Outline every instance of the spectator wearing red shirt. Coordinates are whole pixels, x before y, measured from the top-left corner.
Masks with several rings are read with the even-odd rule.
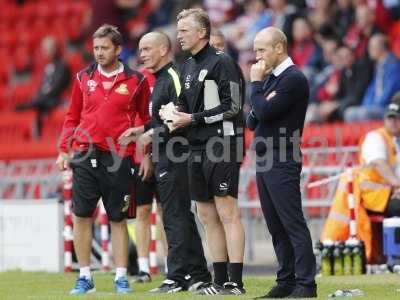
[[[295,20],[293,24],[293,43],[290,52],[294,63],[305,73],[306,77],[310,78],[316,70],[310,65],[312,61],[318,60],[318,59],[322,60],[322,52],[321,48],[317,45],[313,37],[313,29],[311,23],[305,18],[300,17]]]
[[[128,128],[133,126],[137,114],[145,123],[150,120],[148,109],[150,92],[147,80],[141,73],[131,70],[128,66],[121,63],[118,58],[122,48],[122,37],[117,28],[109,25],[102,25],[93,35],[93,46],[96,63],[77,74],[73,87],[70,106],[66,116],[61,137],[60,152],[57,163],[62,171],[71,166],[73,173],[74,244],[80,268],[80,273],[75,286],[70,293],[75,295],[88,293],[95,290],[90,271],[90,258],[92,234],[92,215],[97,206],[98,200],[102,198],[111,227],[114,258],[116,269],[116,274],[114,282],[116,292],[125,294],[131,292],[127,278],[128,244],[128,237],[126,220],[134,181],[134,172],[132,157],[135,151],[134,145],[125,147],[121,147],[118,143],[118,137]],[[142,162],[145,178],[149,172],[151,162],[147,155]],[[74,152],[73,159],[69,158],[69,147],[71,141]]]
[[[355,52],[357,59],[363,58],[367,54],[368,42],[371,36],[379,31],[375,25],[375,17],[374,13],[372,9],[365,5],[359,5],[356,9],[356,20],[354,24],[350,27],[343,41],[352,48]]]

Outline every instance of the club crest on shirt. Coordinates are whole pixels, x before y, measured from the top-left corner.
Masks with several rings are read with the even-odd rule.
[[[131,199],[130,195],[125,195],[123,201],[124,201],[123,206],[121,211],[124,212],[126,212],[128,210],[130,202],[130,198]]]
[[[276,95],[276,91],[275,90],[273,91],[266,96],[266,100],[269,101]]]
[[[96,88],[97,84],[97,82],[93,80],[88,80],[87,83],[88,89],[89,87],[89,92],[94,92]]]
[[[120,94],[124,95],[128,95],[129,93],[129,91],[127,87],[127,84],[121,83],[115,91]]]
[[[204,81],[205,78],[208,72],[208,70],[206,69],[202,69],[199,73],[198,79],[200,82]]]

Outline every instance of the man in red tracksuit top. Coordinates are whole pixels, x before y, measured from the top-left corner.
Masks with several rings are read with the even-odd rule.
[[[92,215],[101,197],[111,225],[113,250],[116,273],[114,284],[117,293],[131,293],[127,278],[128,240],[126,217],[134,183],[135,169],[132,161],[135,154],[135,145],[121,146],[118,142],[118,137],[128,128],[134,126],[134,121],[137,115],[145,122],[149,121],[149,104],[150,90],[147,80],[141,73],[132,70],[117,59],[121,51],[122,37],[117,28],[109,25],[103,25],[93,35],[93,46],[96,63],[77,74],[73,87],[70,106],[64,122],[60,145],[60,152],[57,162],[61,170],[65,170],[69,165],[73,171],[74,245],[80,267],[80,273],[74,289],[71,290],[71,294],[83,294],[95,291],[90,271],[90,260],[92,233]],[[141,163],[140,170],[144,178],[150,176],[150,159],[146,154]]]

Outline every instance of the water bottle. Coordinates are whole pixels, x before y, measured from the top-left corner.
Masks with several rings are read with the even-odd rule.
[[[332,275],[332,254],[333,242],[331,241],[324,241],[323,244],[323,246],[321,258],[321,274],[324,276],[328,276]]]
[[[360,296],[364,296],[364,292],[358,289],[354,289],[348,290],[349,289],[346,289],[342,290],[338,290],[333,293],[328,295],[328,297],[332,297],[330,298],[337,297],[347,297]]]
[[[322,254],[323,244],[319,241],[315,244],[314,249],[314,254],[316,258],[317,272],[318,273],[322,272],[321,271],[321,266]]]
[[[364,270],[363,262],[363,258],[362,247],[360,243],[359,243],[353,247],[352,255],[353,257],[353,275],[359,275],[363,274],[363,268]]]
[[[335,244],[333,252],[333,274],[339,276],[344,275],[343,264],[343,257],[342,255],[343,243],[340,242]]]
[[[353,250],[351,245],[345,245],[345,246],[343,250],[343,271],[344,275],[352,275],[353,271],[353,267],[352,250]]]

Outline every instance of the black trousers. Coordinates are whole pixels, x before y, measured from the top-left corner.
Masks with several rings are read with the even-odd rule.
[[[191,207],[191,202],[188,184],[187,162],[179,163],[172,163],[164,156],[160,156],[160,160],[156,166],[156,177],[163,214],[164,227],[166,234],[168,246],[168,255],[167,259],[168,271],[167,278],[179,282],[181,285],[186,286],[185,276],[189,274],[195,280],[207,282],[211,281],[211,275],[208,270],[201,240],[193,214],[190,209]]]
[[[272,163],[272,167],[267,170],[261,170],[265,166],[261,163],[257,165],[257,172],[256,176],[261,205],[268,229],[272,237],[272,241],[279,265],[277,276],[277,282],[279,285],[284,284],[292,285],[315,286],[316,264],[310,233],[303,214],[301,202],[300,181],[301,163],[296,162],[292,159],[287,159],[284,163],[274,159]]]

